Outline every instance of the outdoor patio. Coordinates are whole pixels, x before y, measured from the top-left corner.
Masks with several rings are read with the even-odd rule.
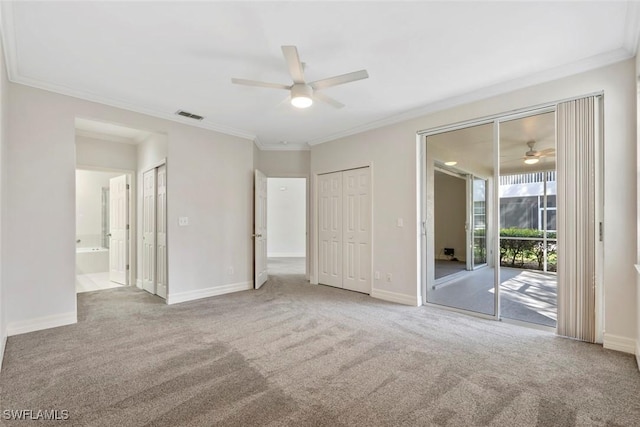
[[[557,286],[556,274],[516,268],[500,267],[501,278],[500,287],[502,317],[552,327],[556,326],[557,302],[556,304]],[[434,289],[427,289],[427,302],[473,311],[490,315],[494,315],[494,268],[485,267],[474,271],[466,271],[452,275],[450,280],[440,284]]]

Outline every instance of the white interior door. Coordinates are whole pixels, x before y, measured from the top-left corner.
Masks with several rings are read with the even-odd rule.
[[[142,273],[141,271],[143,289],[153,294],[156,293],[156,217],[156,168],[148,171],[143,174],[143,189],[142,196],[143,200],[142,213]]]
[[[254,285],[255,289],[259,289],[268,279],[267,262],[267,180],[266,175],[258,170],[255,170],[255,181],[254,219]]]
[[[343,284],[342,271],[342,214],[342,172],[318,175],[319,225],[319,283],[342,288]]]
[[[161,297],[166,299],[167,293],[167,226],[167,205],[166,196],[167,182],[166,165],[162,165],[157,168],[157,188],[156,221],[156,294]]]
[[[362,168],[343,172],[343,216],[342,220],[343,238],[343,287],[350,290],[367,293],[371,292],[370,269],[370,256],[371,252],[370,237],[371,212],[370,205],[370,175],[369,168]]]
[[[110,179],[110,223],[109,227],[110,243],[109,260],[109,280],[124,285],[128,285],[128,232],[129,228],[128,219],[128,187],[126,174],[118,177]]]

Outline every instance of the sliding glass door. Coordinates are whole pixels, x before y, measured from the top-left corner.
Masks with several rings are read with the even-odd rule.
[[[426,192],[427,220],[425,224],[427,256],[427,302],[478,313],[496,318],[506,318],[556,327],[556,281],[555,276],[556,254],[555,215],[556,211],[555,172],[555,114],[552,108],[539,113],[492,120],[476,125],[426,136]]]

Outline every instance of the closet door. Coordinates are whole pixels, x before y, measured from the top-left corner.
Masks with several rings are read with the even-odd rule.
[[[359,292],[370,293],[370,256],[371,252],[370,231],[371,214],[370,201],[370,175],[369,168],[362,168],[343,172],[343,287],[350,290]]]
[[[142,283],[143,289],[153,294],[157,293],[155,284],[156,278],[156,179],[156,169],[151,169],[143,174],[143,192],[142,196],[143,200],[142,213]]]
[[[343,288],[342,268],[342,190],[342,172],[338,172],[318,176],[319,222],[319,283]]]
[[[167,219],[166,215],[167,209],[166,193],[167,187],[167,183],[166,164],[157,168],[157,199],[156,222],[156,294],[165,299],[167,295]]]

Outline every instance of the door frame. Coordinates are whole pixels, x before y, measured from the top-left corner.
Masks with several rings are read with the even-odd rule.
[[[416,162],[417,205],[418,223],[420,232],[417,238],[417,262],[418,274],[417,293],[422,304],[478,317],[504,321],[539,329],[549,330],[552,328],[506,319],[500,318],[500,303],[499,292],[495,292],[495,316],[434,304],[427,302],[427,288],[428,284],[427,269],[432,268],[429,264],[427,248],[428,242],[427,236],[429,232],[426,193],[427,184],[426,180],[427,174],[426,149],[427,137],[442,133],[480,125],[493,124],[493,150],[494,164],[499,164],[500,159],[499,142],[500,123],[547,112],[556,111],[558,104],[588,97],[599,97],[597,104],[597,115],[599,119],[595,126],[598,137],[595,163],[598,176],[595,183],[596,199],[596,226],[604,221],[604,187],[603,158],[604,136],[601,128],[604,122],[602,107],[603,90],[504,112],[421,130],[416,133]],[[604,248],[602,240],[596,239],[595,285],[596,311],[595,316],[596,342],[602,343],[604,329],[603,278],[604,256]],[[491,219],[491,225],[495,230],[499,230],[499,198],[494,196],[492,206],[495,213]],[[495,168],[492,189],[497,197],[499,182],[499,168]],[[493,236],[493,242],[487,242],[487,248],[491,247],[495,254],[499,252],[499,237]],[[495,282],[499,282],[499,264],[495,263]]]
[[[321,175],[355,169],[365,168],[369,167],[370,179],[370,235],[370,267],[369,276],[371,281],[370,296],[375,290],[374,284],[375,280],[374,275],[374,248],[375,244],[374,233],[374,203],[375,199],[374,190],[375,183],[374,174],[374,164],[372,160],[367,163],[361,163],[347,164],[342,167],[327,169],[320,169],[312,173],[312,192],[310,200],[311,204],[309,211],[311,215],[311,240],[308,245],[312,251],[309,257],[312,264],[310,264],[311,274],[309,279],[311,284],[318,285],[319,273],[319,224],[318,220],[319,216],[318,183],[318,177]]]
[[[137,236],[136,190],[137,190],[136,181],[136,171],[124,169],[101,167],[89,165],[77,164],[74,170],[120,173],[127,176],[129,187],[128,199],[129,205],[129,219],[128,254],[128,262],[130,267],[128,274],[128,286],[136,286],[137,258],[136,253],[137,244],[137,239],[131,236]],[[74,232],[75,234],[76,219],[74,214]],[[74,186],[74,195],[75,193],[75,184]]]

